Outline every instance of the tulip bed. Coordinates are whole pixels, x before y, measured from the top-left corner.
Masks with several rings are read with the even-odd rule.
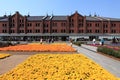
[[[2,59],[10,56],[10,54],[2,54],[4,53],[0,54],[0,59]]]
[[[99,65],[95,63],[94,62],[83,55],[81,54],[37,54],[28,58],[27,60],[20,64],[15,68],[7,73],[0,76],[0,80],[120,80],[114,76],[107,71],[105,70]]]
[[[24,51],[22,52],[26,51],[30,52],[34,51],[47,52],[74,52],[77,51],[70,46],[64,43],[60,44],[61,43],[58,43],[54,44],[56,43],[52,44],[44,44],[32,43],[34,44],[20,45],[12,46],[0,48],[0,51]]]
[[[118,46],[114,46],[106,45],[102,46],[98,44],[95,45],[91,44],[91,46],[100,47],[104,47],[109,48],[114,50],[118,50],[116,51],[120,50],[120,47]]]
[[[112,46],[106,45],[103,47],[109,48],[114,50],[118,50],[116,51],[120,50],[120,47],[116,46]]]

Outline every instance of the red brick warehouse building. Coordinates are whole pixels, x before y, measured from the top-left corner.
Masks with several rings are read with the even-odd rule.
[[[93,16],[84,16],[80,14],[76,11],[74,14],[67,16],[58,16],[54,15],[48,16],[50,15],[42,16],[29,16],[31,15],[24,16],[17,12],[15,14],[7,16],[7,15],[0,17],[0,39],[3,40],[10,40],[8,39],[17,40],[40,40],[40,38],[46,39],[51,38],[59,39],[62,40],[66,40],[70,38],[76,39],[79,38],[83,38],[92,40],[94,38],[100,39],[103,38],[113,39],[111,38],[116,37],[120,38],[120,19],[116,18],[100,17],[95,15]]]

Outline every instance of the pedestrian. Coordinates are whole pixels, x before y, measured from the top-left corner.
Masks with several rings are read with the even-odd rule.
[[[103,47],[104,43],[104,39],[101,39],[101,44]]]
[[[54,43],[54,39],[52,38],[51,42]]]
[[[49,43],[51,43],[51,37],[49,40]]]
[[[43,39],[41,38],[40,40],[40,44],[42,44],[43,43]]]
[[[112,40],[113,41],[111,42],[116,44],[117,42],[115,36]]]
[[[101,39],[99,43],[101,46],[102,44]]]
[[[70,46],[72,46],[72,39],[70,39]]]
[[[96,41],[94,37],[93,42],[93,44],[94,46]]]

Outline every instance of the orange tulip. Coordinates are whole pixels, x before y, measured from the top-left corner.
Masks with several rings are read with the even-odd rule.
[[[56,43],[58,44],[34,44],[20,45],[12,46],[1,48],[0,47],[0,51],[26,51],[31,52],[35,51],[44,52],[75,52],[76,50],[72,48],[73,47],[66,45],[68,44],[65,44],[61,43],[63,44],[58,43],[60,44]]]

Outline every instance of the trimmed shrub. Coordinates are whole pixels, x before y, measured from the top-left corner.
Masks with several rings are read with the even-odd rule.
[[[85,44],[85,42],[75,41],[77,42],[73,42],[73,44],[80,46],[82,45],[80,44]]]
[[[113,56],[117,58],[120,58],[120,51],[116,51],[116,50],[104,47],[98,47],[97,51],[100,52]]]

